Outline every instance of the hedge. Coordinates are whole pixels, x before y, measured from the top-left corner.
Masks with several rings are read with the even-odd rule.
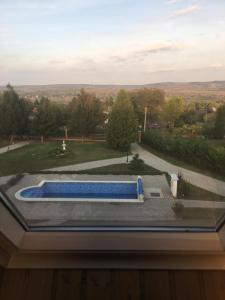
[[[156,131],[151,130],[146,132],[143,140],[144,144],[148,145],[157,150],[164,153],[194,165],[204,169],[215,171],[221,175],[225,175],[225,147],[214,147],[203,141],[198,139],[188,139],[177,137],[174,138],[170,137],[163,137]]]

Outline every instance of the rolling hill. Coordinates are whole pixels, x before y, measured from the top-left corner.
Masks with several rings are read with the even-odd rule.
[[[208,101],[206,100],[215,101],[225,101],[225,81],[212,81],[208,82],[189,82],[185,83],[181,82],[173,82],[157,83],[141,85],[102,85],[80,84],[67,84],[45,85],[23,85],[14,87],[17,92],[22,96],[33,99],[37,97],[45,96],[49,97],[52,101],[61,101],[65,102],[70,101],[72,97],[78,93],[81,88],[83,88],[90,92],[96,93],[100,97],[104,99],[105,97],[110,95],[114,96],[120,89],[130,90],[134,90],[142,88],[156,88],[163,89],[168,97],[174,95],[178,95],[183,96],[185,100]],[[0,92],[5,88],[0,85]]]

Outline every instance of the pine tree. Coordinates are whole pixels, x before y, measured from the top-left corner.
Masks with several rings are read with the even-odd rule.
[[[8,84],[7,86],[7,90],[3,92],[0,103],[0,134],[5,135],[11,136],[11,140],[13,141],[13,135],[22,135],[27,133],[28,127],[29,106],[27,102],[16,93],[12,86]]]
[[[32,123],[32,130],[33,134],[40,135],[41,137],[42,142],[44,141],[44,137],[52,135],[56,135],[59,133],[59,129],[63,124],[64,120],[63,119],[62,112],[60,109],[60,107],[55,104],[51,103],[48,98],[43,98],[38,102],[37,103],[36,102],[34,115]]]
[[[218,109],[216,114],[215,127],[215,132],[214,134],[216,138],[220,139],[224,138],[225,134],[225,105],[224,105],[219,108]]]
[[[112,111],[109,117],[107,132],[107,139],[108,143],[112,148],[117,149],[125,150],[129,149],[131,143],[135,141],[137,130],[137,121],[134,112],[131,100],[130,101],[130,96],[125,90],[121,90],[118,94],[115,102],[113,106]]]
[[[95,132],[97,125],[101,125],[103,122],[103,108],[101,103],[99,99],[93,94],[85,92],[86,91],[82,89],[78,95],[72,100],[68,107],[68,126],[71,131],[75,134],[88,135]]]

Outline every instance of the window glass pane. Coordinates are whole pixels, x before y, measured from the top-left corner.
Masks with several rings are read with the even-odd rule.
[[[30,228],[111,228],[167,229],[184,230],[214,230],[222,222],[225,210],[225,35],[223,31],[225,2],[217,1],[189,5],[181,1],[108,1],[104,0],[82,1],[41,1],[13,0],[0,2],[1,19],[0,25],[0,189],[4,203],[24,220]]]

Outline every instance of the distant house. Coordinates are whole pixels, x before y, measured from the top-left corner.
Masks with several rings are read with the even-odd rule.
[[[153,123],[148,124],[148,128],[156,129],[160,129],[161,127],[159,123],[155,122]]]

